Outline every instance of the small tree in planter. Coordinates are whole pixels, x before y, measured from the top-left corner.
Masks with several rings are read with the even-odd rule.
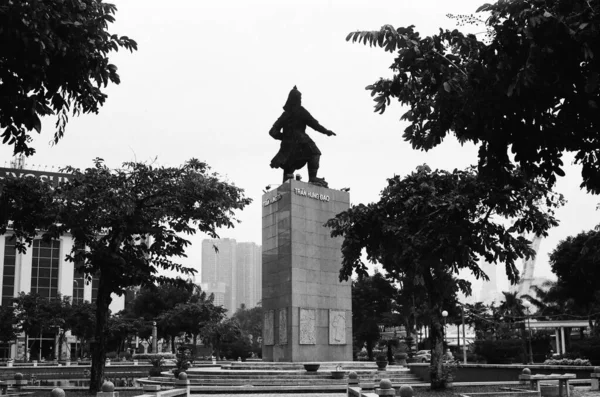
[[[149,376],[153,377],[158,376],[160,376],[163,370],[162,363],[163,365],[164,361],[162,357],[154,357],[149,360],[152,365],[152,366],[149,371]]]
[[[173,371],[175,378],[178,378],[179,374],[186,371],[190,367],[191,357],[191,349],[180,345],[176,354],[176,367]]]

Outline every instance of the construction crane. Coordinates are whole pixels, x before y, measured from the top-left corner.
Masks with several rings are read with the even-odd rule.
[[[517,292],[517,296],[521,296],[525,294],[529,294],[534,278],[534,272],[537,256],[542,238],[543,237],[539,235],[535,235],[531,240],[530,246],[534,250],[535,254],[534,256],[528,259],[523,259],[523,265],[522,270],[518,284],[513,288]]]

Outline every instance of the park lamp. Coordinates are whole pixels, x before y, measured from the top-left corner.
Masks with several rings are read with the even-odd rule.
[[[530,323],[530,319],[529,312],[531,304],[531,302],[527,300],[523,300],[523,306],[526,308],[527,312],[526,318],[527,322],[528,334],[528,338],[529,358],[529,363],[532,364],[533,362],[532,345],[531,341],[532,337]]]
[[[442,313],[441,313],[444,320],[443,329],[443,342],[447,344],[446,337],[446,319],[448,315],[448,311],[444,310],[443,309]]]

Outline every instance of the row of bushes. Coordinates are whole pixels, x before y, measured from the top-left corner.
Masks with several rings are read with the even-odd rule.
[[[132,355],[133,360],[147,360],[166,359],[174,359],[176,358],[175,354],[171,353],[137,353]]]
[[[549,365],[600,365],[600,337],[594,337],[577,340],[572,340],[567,348],[568,352],[565,356],[546,360],[551,351],[550,336],[540,336],[532,338],[531,345],[534,362],[545,363]],[[507,339],[505,340],[483,340],[475,342],[475,346],[474,353],[482,357],[490,364],[499,363],[509,363],[526,362],[528,358],[527,342],[520,339]]]
[[[584,339],[576,340],[572,340],[568,349],[569,353],[568,358],[585,358],[589,360],[592,365],[600,365],[600,337],[591,337]]]
[[[587,359],[583,359],[579,358],[575,359],[570,359],[564,358],[562,359],[548,359],[544,361],[545,366],[546,365],[552,365],[575,366],[591,366],[591,362]]]

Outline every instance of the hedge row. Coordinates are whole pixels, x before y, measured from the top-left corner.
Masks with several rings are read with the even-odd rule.
[[[171,353],[139,353],[141,354],[136,353],[135,355],[134,353],[132,359],[137,360],[143,360],[160,359],[158,358],[167,359],[176,359],[175,354]]]

